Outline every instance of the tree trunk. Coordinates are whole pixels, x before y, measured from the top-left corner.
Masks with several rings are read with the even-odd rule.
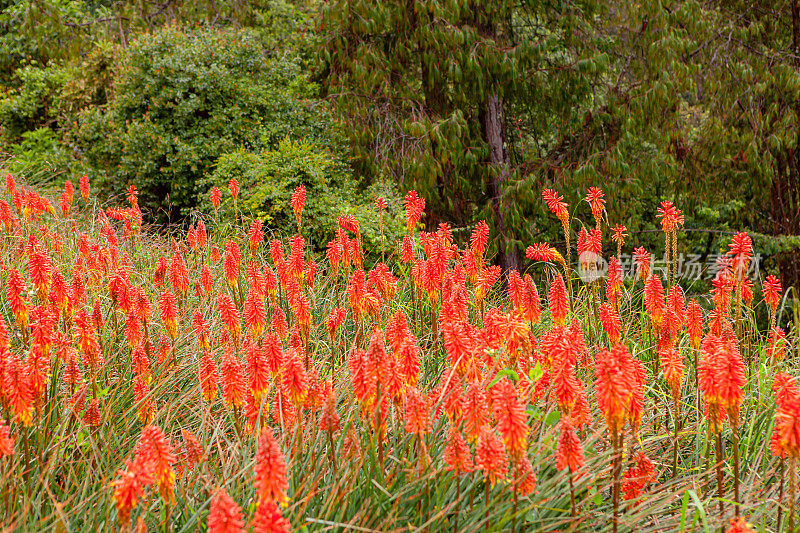
[[[495,226],[499,236],[498,255],[499,263],[504,272],[513,269],[519,269],[519,255],[517,247],[507,244],[508,231],[506,217],[508,208],[502,199],[503,188],[510,175],[509,158],[505,144],[506,138],[503,102],[497,91],[492,91],[487,98],[484,119],[484,135],[489,148],[489,161],[491,165],[491,176],[490,187],[492,206],[495,218]]]
[[[797,131],[797,142],[795,148],[786,154],[785,164],[779,164],[771,189],[771,208],[774,225],[774,234],[779,235],[800,235],[800,99],[795,104],[795,116]],[[780,255],[778,261],[781,278],[785,286],[794,286],[800,290],[800,251],[792,250]],[[800,59],[798,55],[800,51],[800,7],[797,0],[793,0],[791,6],[793,46],[795,68],[800,69]]]

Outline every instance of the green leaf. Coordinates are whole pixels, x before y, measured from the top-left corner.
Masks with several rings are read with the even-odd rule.
[[[501,369],[497,374],[488,387],[490,388],[497,384],[499,381],[505,377],[510,377],[516,383],[519,379],[518,373],[511,369]]]

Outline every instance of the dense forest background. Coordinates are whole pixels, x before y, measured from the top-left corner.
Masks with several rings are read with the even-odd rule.
[[[450,223],[456,236],[465,240],[477,221],[485,218],[493,228],[492,252],[505,267],[523,266],[525,246],[543,240],[563,246],[561,228],[541,199],[543,187],[561,191],[573,212],[590,221],[590,206],[582,200],[589,186],[601,186],[608,197],[608,224],[625,223],[633,241],[662,256],[663,243],[655,211],[662,200],[672,200],[687,216],[679,251],[704,266],[727,245],[732,229],[748,230],[763,258],[760,269],[780,274],[786,285],[800,286],[800,14],[797,0],[642,1],[546,0],[365,0],[361,1],[275,0],[5,0],[0,2],[0,154],[4,168],[30,184],[58,186],[85,173],[107,193],[121,195],[131,183],[141,190],[140,204],[157,223],[181,223],[209,209],[208,190],[235,177],[242,185],[241,205],[277,232],[292,226],[288,197],[299,184],[309,189],[304,219],[313,243],[322,248],[338,216],[348,211],[362,220],[367,247],[379,247],[378,216],[371,204],[378,195],[389,199],[388,242],[402,230],[402,194],[413,187],[428,200],[427,226]],[[228,199],[221,214],[234,212]]]

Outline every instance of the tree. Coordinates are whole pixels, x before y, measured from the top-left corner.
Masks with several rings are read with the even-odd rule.
[[[499,261],[504,268],[518,268],[520,251],[531,237],[533,227],[524,221],[535,200],[528,187],[517,187],[522,179],[516,139],[511,132],[521,102],[535,95],[553,114],[575,105],[585,97],[588,86],[578,80],[587,77],[574,65],[581,57],[578,47],[569,48],[572,32],[590,16],[593,8],[589,1],[555,5],[545,2],[530,2],[470,0],[341,1],[324,6],[319,30],[325,43],[321,54],[323,87],[327,95],[334,99],[353,146],[358,171],[369,176],[388,173],[405,187],[414,187],[429,198],[431,206],[430,226],[444,220],[463,227],[485,217],[494,225]],[[556,78],[569,80],[569,92],[547,83],[541,72],[562,70]]]

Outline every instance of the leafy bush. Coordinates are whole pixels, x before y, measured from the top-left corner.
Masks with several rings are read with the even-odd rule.
[[[158,210],[160,221],[175,220],[195,206],[199,196],[198,180],[207,173],[220,155],[241,150],[258,150],[275,138],[262,135],[263,126],[268,123],[276,134],[321,135],[321,129],[312,118],[316,113],[303,104],[304,100],[315,94],[315,87],[305,81],[297,59],[290,56],[272,57],[252,31],[199,29],[188,31],[167,27],[151,35],[143,35],[127,49],[121,58],[111,100],[106,106],[85,110],[80,116],[76,141],[106,192],[117,193],[134,181],[140,190],[140,203],[144,209]]]
[[[59,88],[69,79],[69,73],[67,69],[50,65],[45,67],[34,62],[14,71],[14,78],[17,83],[15,87],[6,88],[0,99],[0,125],[5,139],[11,141],[19,141],[23,133],[54,122],[56,116]]]
[[[359,188],[344,161],[334,153],[307,140],[294,141],[287,137],[280,141],[275,150],[267,150],[258,154],[241,150],[226,154],[220,158],[215,171],[204,183],[206,192],[215,185],[226,191],[230,179],[236,178],[241,187],[238,208],[261,220],[279,235],[295,232],[296,224],[290,201],[293,191],[300,185],[307,187],[307,198],[303,212],[302,231],[306,238],[310,237],[317,248],[321,248],[333,237],[338,216],[347,213],[355,215],[361,223],[363,244],[366,253],[379,258],[381,248],[379,218],[374,206],[374,198],[381,195],[388,200],[390,207],[383,219],[385,242],[394,242],[401,234],[403,223],[400,198],[396,190],[387,184],[380,182],[365,189]],[[224,218],[231,218],[235,212],[232,197],[226,193],[219,214]],[[205,206],[210,205],[206,195]]]

